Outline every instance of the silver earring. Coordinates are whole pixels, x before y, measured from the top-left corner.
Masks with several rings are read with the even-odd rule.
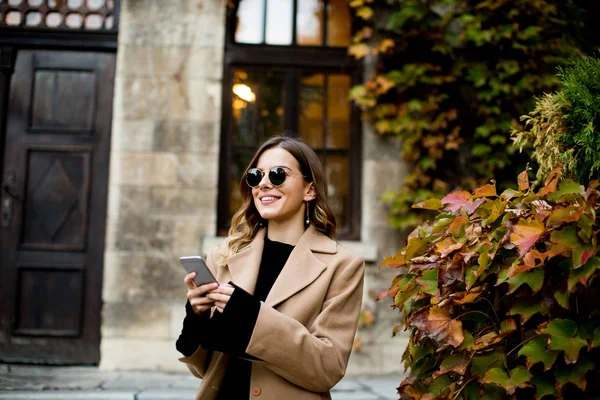
[[[309,204],[307,201],[306,206],[306,218],[305,222],[307,226],[308,225],[310,224],[309,211]]]

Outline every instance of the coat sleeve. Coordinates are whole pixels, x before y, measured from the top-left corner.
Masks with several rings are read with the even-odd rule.
[[[193,375],[199,378],[203,378],[213,353],[213,351],[201,345],[199,345],[193,354],[179,358],[179,361],[185,363]],[[206,264],[215,277],[216,275],[216,265],[214,259],[214,250],[208,252],[206,259]]]
[[[261,303],[259,315],[246,353],[261,360],[267,368],[296,385],[315,392],[327,392],[344,376],[354,340],[362,301],[362,290],[364,278],[364,260],[360,257],[356,257],[348,264],[340,268],[332,279],[320,313],[311,326],[306,327],[294,319],[279,312],[265,303]]]

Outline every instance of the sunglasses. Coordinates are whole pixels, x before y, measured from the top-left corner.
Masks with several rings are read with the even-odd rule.
[[[283,185],[287,177],[287,173],[294,174],[300,174],[289,170],[287,170],[283,167],[274,167],[268,172],[268,176],[269,180],[273,186],[277,187]],[[246,176],[246,183],[253,188],[258,187],[264,176],[265,172],[258,168],[252,168],[247,171]]]

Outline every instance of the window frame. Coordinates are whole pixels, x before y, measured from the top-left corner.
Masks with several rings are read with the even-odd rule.
[[[236,14],[239,1],[227,9],[226,24],[225,50],[223,67],[220,153],[218,191],[217,234],[225,237],[231,221],[229,213],[231,163],[233,154],[232,94],[233,74],[235,69],[253,68],[266,68],[274,70],[282,70],[286,71],[285,84],[290,88],[299,88],[303,73],[345,74],[351,77],[351,85],[361,84],[363,71],[362,64],[348,54],[346,47],[302,46],[295,44],[296,7],[299,0],[294,0],[293,44],[289,46],[235,43]],[[350,146],[342,151],[349,156],[349,189],[348,220],[346,226],[338,226],[337,238],[343,240],[360,240],[361,214],[362,156],[362,132],[360,118],[360,110],[354,104],[350,104],[351,109],[350,124]],[[299,96],[295,90],[286,90],[284,101],[284,130],[293,133],[289,136],[297,137],[299,122]],[[340,150],[323,148],[317,154],[338,154]],[[327,34],[325,26],[323,35]]]

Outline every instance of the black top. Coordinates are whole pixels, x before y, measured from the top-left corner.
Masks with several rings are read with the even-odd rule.
[[[200,345],[207,349],[220,351],[234,356],[228,368],[217,399],[238,400],[236,399],[249,399],[251,367],[251,362],[238,358],[242,356],[251,357],[245,354],[245,350],[249,344],[260,309],[260,302],[265,300],[294,247],[288,244],[272,241],[265,237],[263,252],[255,289],[253,296],[237,286],[222,314],[216,311],[211,319],[208,311],[199,316],[194,313],[189,303],[186,303],[186,316],[183,322],[183,328],[180,336],[176,343],[177,350],[185,356],[191,356]]]

